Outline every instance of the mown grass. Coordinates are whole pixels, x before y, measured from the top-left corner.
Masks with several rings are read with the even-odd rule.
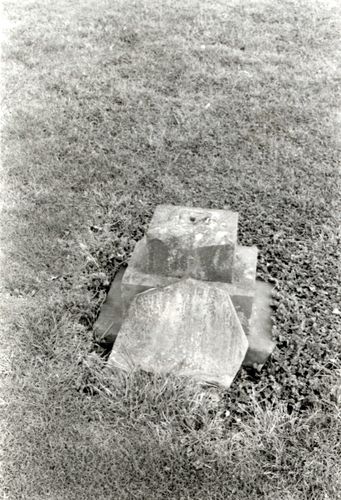
[[[288,1],[134,1],[58,2],[27,1],[5,4],[12,30],[3,48],[4,95],[3,161],[1,301],[2,316],[3,444],[2,492],[5,499],[77,499],[81,498],[158,499],[337,499],[340,491],[338,388],[338,335],[340,328],[337,221],[340,144],[338,132],[340,93],[338,68],[340,13],[337,3]],[[240,242],[260,247],[258,276],[275,284],[274,321],[277,348],[263,371],[242,371],[229,392],[205,393],[182,380],[158,378],[139,373],[111,378],[102,368],[102,362],[92,354],[92,326],[114,273],[126,262],[158,203],[234,209],[240,213]]]

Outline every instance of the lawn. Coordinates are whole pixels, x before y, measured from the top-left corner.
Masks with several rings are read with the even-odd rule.
[[[340,144],[340,49],[341,7],[338,2],[291,0],[157,0],[85,0],[81,2],[42,0],[6,1],[2,58],[1,277],[1,431],[2,465],[0,488],[3,499],[62,500],[84,499],[155,500],[337,500],[341,490],[341,455],[339,338],[341,319],[338,237]],[[108,375],[104,361],[94,353],[92,327],[116,271],[127,263],[136,242],[142,237],[157,203],[231,209],[240,213],[239,238],[241,244],[259,246],[258,277],[274,284],[273,315],[276,349],[264,369],[242,369],[229,391],[200,389],[187,381],[138,373]]]

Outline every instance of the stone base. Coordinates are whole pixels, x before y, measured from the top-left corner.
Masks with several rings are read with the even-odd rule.
[[[246,334],[249,334],[249,323],[251,316],[254,297],[257,257],[258,252],[256,247],[248,247],[236,246],[235,266],[233,269],[233,283],[226,283],[231,298]],[[136,245],[128,267],[122,280],[122,299],[124,311],[127,311],[132,300],[137,294],[152,288],[160,288],[175,283],[179,278],[147,273],[141,270],[143,268],[142,264],[147,257],[148,252],[146,239],[142,238]]]
[[[257,264],[258,250],[256,246],[247,247],[238,245],[236,248],[234,264],[232,275],[232,283],[246,289],[255,289],[256,274]]]
[[[143,237],[136,245],[130,260],[129,266],[126,271],[122,280],[121,288],[123,309],[126,313],[134,297],[138,294],[152,288],[158,288],[166,286],[179,281],[179,278],[168,277],[155,274],[149,274],[140,270],[140,264],[146,257],[147,250],[146,247],[146,241]]]
[[[243,366],[263,365],[270,355],[275,347],[275,343],[272,339],[271,301],[272,291],[272,286],[267,283],[257,280],[254,299],[252,314],[250,321],[250,327],[247,336],[249,344],[249,348],[243,362]]]

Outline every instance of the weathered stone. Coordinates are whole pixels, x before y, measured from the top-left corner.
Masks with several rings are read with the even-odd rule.
[[[257,256],[258,252],[257,247],[251,247],[237,246],[233,271],[233,281],[229,292],[244,327],[251,317],[252,304],[255,285],[257,261]],[[122,281],[122,298],[125,310],[128,307],[135,295],[151,288],[162,287],[174,283],[178,278],[157,274],[147,273],[141,270],[148,258],[147,242],[145,237],[137,243]]]
[[[249,328],[249,321],[251,317],[254,294],[257,252],[257,248],[237,247],[238,265],[238,274],[236,274],[238,281],[232,284],[226,284],[228,292],[236,309],[238,315],[246,334],[248,334]],[[126,312],[135,295],[151,288],[160,288],[171,284],[179,280],[177,278],[161,275],[151,274],[140,271],[143,261],[146,257],[147,251],[146,241],[144,237],[137,244],[131,258],[129,266],[124,275],[121,286],[123,307]]]
[[[270,305],[271,299],[271,287],[256,280],[257,247],[236,246],[236,231],[237,215],[231,212],[180,207],[159,206],[153,218],[149,232],[136,246],[130,261],[129,266],[122,279],[123,270],[116,276],[107,298],[103,306],[99,317],[94,326],[94,335],[97,342],[110,344],[114,342],[123,320],[126,316],[130,305],[136,295],[151,288],[162,288],[180,281],[179,276],[194,276],[211,281],[218,271],[209,265],[213,257],[223,271],[219,275],[219,281],[224,279],[231,281],[225,285],[225,291],[229,294],[250,345],[243,364],[248,365],[260,365],[265,362],[275,345],[271,337],[272,326]],[[225,236],[233,242],[234,258],[229,263],[230,273],[227,277],[220,258]],[[211,258],[200,260],[200,250]],[[160,269],[160,274],[147,272],[150,267],[155,270]],[[161,259],[157,259],[158,245],[161,245]],[[166,274],[173,271],[173,265],[178,270],[172,275]],[[158,233],[161,241],[156,242]]]
[[[138,270],[143,267],[143,263],[146,258],[147,253],[146,238],[142,238],[136,245],[133,253],[131,257],[129,265],[125,273],[121,284],[122,302],[125,312],[136,295],[152,288],[160,288],[171,284],[179,280],[179,278],[170,277],[161,275],[145,273],[145,272]]]
[[[231,282],[237,236],[237,229],[238,213],[221,210],[214,210],[163,205],[157,207],[151,222],[146,236],[147,244],[147,258],[142,262],[143,266],[140,270],[148,273],[181,278],[187,276],[202,280],[225,282]]]
[[[115,276],[106,299],[101,308],[100,313],[93,327],[93,333],[95,341],[99,343],[109,344],[114,342],[123,321],[123,312],[121,292],[121,283],[125,270],[122,266]]]
[[[134,250],[130,258],[129,262],[129,266],[138,269],[142,271],[144,266],[145,266],[145,262],[148,258],[148,255],[146,241],[146,237],[144,237],[136,243]]]
[[[129,313],[122,325],[108,363],[126,370],[139,367],[147,371],[172,373],[192,377],[200,381],[219,384],[229,387],[241,365],[248,347],[248,342],[228,293],[226,284],[220,283],[210,283],[186,278],[163,288],[152,289],[137,295],[130,306]]]
[[[166,277],[153,274],[149,274],[138,271],[135,267],[129,266],[125,274],[121,285],[122,301],[124,312],[128,309],[130,304],[136,295],[152,288],[161,288],[179,281],[179,278]]]
[[[232,283],[246,289],[254,289],[255,286],[257,263],[258,250],[256,246],[249,247],[237,245],[235,251],[234,263],[232,271]],[[129,267],[134,269],[134,271],[139,271],[143,275],[152,274],[145,271],[147,266],[148,256],[147,240],[144,236],[140,241],[137,242],[134,250],[130,258]],[[158,276],[171,277],[162,273]],[[173,280],[168,283],[174,282]],[[159,273],[153,273],[157,275]]]
[[[250,366],[255,364],[260,365],[264,364],[273,350],[275,344],[272,339],[271,302],[271,285],[256,280],[256,291],[248,291],[230,284],[226,284],[226,289],[230,296],[242,326],[249,342],[249,347],[243,365]],[[97,342],[110,344],[114,342],[131,303],[137,294],[152,288],[161,288],[179,280],[175,278],[167,278],[141,273],[130,267],[124,272],[120,289],[120,276],[117,274],[109,292],[107,300],[103,304],[100,315],[94,326],[94,335]]]
[[[231,284],[226,284],[226,290],[229,294],[245,333],[249,341],[250,346],[243,364],[248,366],[255,364],[264,364],[271,353],[275,345],[272,339],[271,304],[271,286],[257,280],[254,290],[246,290],[245,288]],[[124,305],[124,309],[126,312],[136,294],[152,288],[161,288],[177,281],[177,278],[171,278],[163,277],[141,273],[134,268],[129,267],[124,276],[122,282],[122,301]]]
[[[180,279],[144,273],[136,270],[136,268],[129,266],[123,278],[121,286],[122,296],[122,302],[124,311],[128,310],[129,306],[136,295],[152,288],[161,288],[163,287],[179,281]],[[252,312],[252,307],[254,296],[254,291],[245,289],[231,284],[226,284],[226,291],[228,291],[241,323],[246,333],[248,333],[249,327],[249,322]]]
[[[230,296],[242,326],[247,336],[248,335],[250,326],[250,320],[252,313],[254,294],[254,290],[246,290],[240,287],[229,284],[227,284],[226,289]]]
[[[271,354],[275,346],[275,343],[272,338],[271,302],[272,286],[267,283],[257,280],[251,318],[249,324],[249,329],[247,333],[247,338],[250,345],[245,358],[243,364],[247,366],[258,365],[263,365]]]
[[[247,247],[245,246],[237,246],[235,256],[233,271],[233,277],[232,282],[236,285],[243,288],[248,289],[255,289],[257,262],[258,250],[256,246]]]
[[[94,326],[94,337],[97,342],[110,344],[114,342],[129,307],[135,295],[152,288],[161,288],[180,280],[176,278],[148,274],[138,271],[136,267],[140,258],[145,255],[145,239],[137,243],[128,268],[124,271],[123,267],[117,274],[111,287],[107,298],[102,307],[101,312]],[[264,364],[275,346],[271,335],[272,327],[270,302],[271,304],[271,286],[257,280],[255,287],[251,287],[251,279],[249,283],[249,290],[246,286],[247,280],[239,279],[238,284],[225,284],[245,333],[249,341],[249,348],[243,365]],[[245,269],[246,265],[241,265],[241,269]],[[238,247],[236,255],[240,249],[245,247]],[[246,276],[242,272],[241,276]]]

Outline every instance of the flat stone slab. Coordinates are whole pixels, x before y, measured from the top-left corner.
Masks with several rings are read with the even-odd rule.
[[[148,273],[181,278],[185,276],[190,276],[197,279],[210,281],[231,282],[237,236],[238,213],[229,211],[161,205],[156,208],[146,235],[147,257],[142,263],[140,270]]]
[[[192,377],[198,381],[230,386],[242,363],[248,348],[248,342],[224,283],[209,283],[188,278],[163,288],[152,289],[137,295],[130,306],[128,316],[124,321],[118,335],[108,362],[108,363],[128,371],[136,367],[158,373],[170,373]]]
[[[256,285],[254,300],[251,318],[249,324],[249,329],[247,337],[249,344],[249,348],[243,363],[244,366],[263,365],[269,357],[275,346],[272,336],[271,302],[272,292],[272,286],[267,283],[257,280]]]
[[[121,290],[121,282],[126,268],[121,267],[115,276],[106,299],[102,305],[99,316],[94,324],[93,329],[94,340],[99,343],[104,344],[112,344],[115,340],[123,320],[123,308]]]

